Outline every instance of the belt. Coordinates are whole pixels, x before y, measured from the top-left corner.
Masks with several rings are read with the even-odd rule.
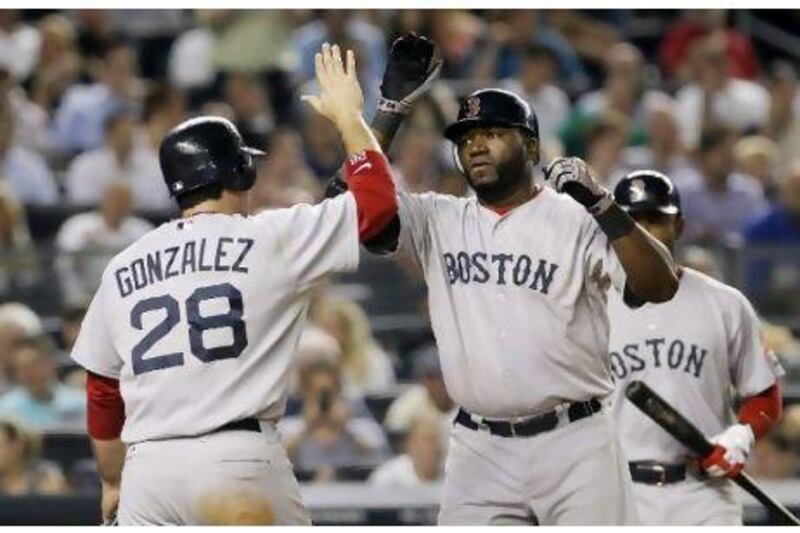
[[[472,430],[477,430],[482,427],[488,430],[491,434],[503,437],[529,437],[555,429],[559,423],[559,411],[555,410],[539,415],[513,422],[501,420],[491,420],[475,417],[463,409],[460,408],[454,421]],[[569,423],[591,416],[599,411],[602,407],[599,400],[594,398],[585,402],[577,402],[569,404],[566,410],[561,410],[562,415],[566,411],[566,416]]]
[[[633,481],[639,483],[661,486],[682,481],[686,479],[686,465],[682,464],[666,464],[653,461],[635,461],[628,463],[630,473]]]
[[[258,419],[252,418],[247,418],[227,423],[209,433],[215,433],[225,431],[241,430],[255,432],[261,432],[261,426]]]

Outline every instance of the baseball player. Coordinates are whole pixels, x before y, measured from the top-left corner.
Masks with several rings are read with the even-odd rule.
[[[534,182],[534,167],[540,162],[537,117],[521,98],[503,90],[487,89],[472,93],[461,105],[457,121],[446,129],[445,136],[454,143],[455,159],[476,195],[470,199],[431,193],[398,195],[398,223],[387,226],[382,240],[415,257],[424,274],[429,292],[429,308],[448,392],[461,407],[452,433],[439,520],[440,524],[627,524],[636,522],[629,477],[606,404],[614,389],[607,358],[606,293],[612,285],[632,303],[667,301],[678,286],[669,253],[616,205],[611,194],[598,184],[585,162],[575,158],[558,158],[545,171],[554,188],[544,188]]]
[[[693,269],[678,266],[679,287],[675,297],[667,303],[631,309],[617,297],[609,298],[610,340],[610,363],[620,396],[615,400],[614,411],[634,485],[634,493],[641,520],[649,525],[742,525],[742,508],[732,483],[726,479],[740,473],[755,440],[765,435],[781,416],[781,401],[777,378],[783,372],[774,356],[768,357],[761,342],[759,321],[751,305],[739,291]],[[628,174],[615,188],[616,203],[673,252],[683,228],[678,190],[665,175],[650,169]],[[714,451],[697,463],[692,453],[624,398],[624,389],[629,380],[643,380],[716,443]],[[743,398],[737,417],[733,413],[733,390]]]
[[[280,524],[309,524],[309,517],[302,503],[290,464],[276,434],[274,423],[283,414],[288,376],[299,335],[304,326],[311,286],[329,272],[355,269],[359,256],[359,244],[380,232],[396,213],[396,200],[387,162],[361,114],[363,102],[352,51],[343,62],[339,48],[325,44],[315,60],[321,95],[303,97],[318,112],[333,122],[340,132],[349,157],[345,166],[350,192],[313,206],[304,205],[247,216],[247,193],[256,179],[254,158],[264,154],[245,145],[232,123],[220,118],[202,117],[186,121],[168,134],[160,148],[160,161],[166,184],[181,209],[181,217],[155,229],[111,260],[84,320],[72,357],[87,370],[88,425],[102,481],[102,514],[107,521],[116,513],[120,524],[200,524],[220,515],[207,505],[234,494],[245,515]]]

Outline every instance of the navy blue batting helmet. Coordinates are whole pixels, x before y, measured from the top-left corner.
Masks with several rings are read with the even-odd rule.
[[[185,121],[169,132],[160,145],[159,156],[162,173],[170,193],[175,198],[188,192],[210,186],[218,185],[228,189],[243,191],[250,189],[256,181],[256,168],[254,157],[266,155],[263,151],[246,146],[236,127],[228,120],[220,117],[202,116]]]
[[[624,210],[630,212],[658,212],[666,214],[681,214],[680,196],[676,187],[667,176],[654,170],[639,170],[628,174],[615,186],[614,195],[615,201]]]
[[[475,127],[484,127],[495,126],[515,128],[521,129],[538,139],[539,134],[537,117],[527,102],[513,93],[501,89],[491,88],[476,91],[470,94],[461,104],[456,121],[448,126],[444,132],[444,137],[455,143],[468,130]]]

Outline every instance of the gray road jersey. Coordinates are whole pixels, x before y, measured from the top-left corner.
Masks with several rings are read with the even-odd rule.
[[[609,315],[611,322],[610,355],[612,370],[618,389],[614,407],[623,446],[629,460],[656,460],[669,463],[681,462],[692,454],[624,398],[624,387],[632,380],[642,380],[661,395],[709,437],[717,434],[735,421],[732,405],[734,390],[743,396],[757,394],[774,384],[780,367],[774,368],[761,343],[759,321],[751,305],[739,291],[692,269],[685,268],[678,291],[671,301],[661,304],[647,304],[639,309],[629,309],[616,296],[609,299]]]
[[[272,419],[282,416],[293,354],[305,322],[311,287],[323,276],[333,271],[355,270],[359,256],[358,229],[355,199],[348,193],[313,206],[301,205],[248,217],[213,214],[201,214],[161,225],[115,257],[109,264],[85,318],[71,357],[90,371],[119,380],[127,417],[121,439],[130,442],[203,434],[233,420],[249,417]]]
[[[502,216],[480,205],[475,198],[460,198],[437,194],[399,194],[399,209],[402,225],[401,248],[415,257],[427,281],[430,314],[439,349],[446,386],[455,401],[473,413],[485,416],[504,417],[528,415],[552,408],[555,404],[609,395],[613,390],[607,361],[608,325],[606,314],[606,293],[612,285],[619,291],[625,287],[625,273],[604,234],[584,208],[570,198],[546,188],[533,199]]]

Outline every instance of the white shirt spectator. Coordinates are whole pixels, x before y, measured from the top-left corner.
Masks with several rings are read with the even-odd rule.
[[[177,87],[184,89],[207,86],[213,83],[216,72],[212,57],[215,44],[215,38],[213,33],[209,28],[199,27],[187,31],[179,36],[173,44],[169,54],[169,63],[168,70],[170,82]]]
[[[570,102],[565,92],[555,85],[545,84],[533,93],[526,93],[521,83],[515,79],[506,79],[501,82],[501,87],[519,95],[527,101],[537,115],[539,127],[540,137],[547,140],[557,138],[559,130],[568,117],[570,110]]]
[[[404,454],[396,457],[377,467],[371,474],[368,480],[369,484],[377,486],[389,486],[413,488],[432,483],[419,478],[413,466],[412,460],[409,456]]]
[[[66,181],[67,195],[69,202],[76,205],[95,205],[99,203],[103,193],[110,183],[120,180],[127,182],[132,190],[134,207],[138,209],[171,209],[173,205],[163,180],[157,154],[146,142],[143,138],[137,138],[133,149],[128,159],[122,163],[108,146],[79,155],[72,162],[68,170]]]
[[[761,85],[747,80],[730,79],[724,88],[713,96],[711,105],[713,116],[721,125],[733,128],[739,131],[763,126],[768,120],[770,101],[769,93]],[[676,95],[677,105],[677,123],[680,129],[680,136],[685,148],[689,150],[696,148],[700,139],[704,101],[704,90],[694,83],[680,89]]]
[[[15,79],[20,80],[26,79],[37,63],[40,43],[40,36],[38,30],[26,24],[17,24],[10,33],[0,29],[0,61],[7,65]]]
[[[83,302],[92,295],[100,284],[103,272],[109,260],[122,250],[153,229],[153,225],[145,220],[134,217],[128,217],[115,229],[108,226],[101,212],[89,212],[76,215],[66,220],[59,231],[56,240],[57,247],[60,253],[57,266],[65,297],[68,302]]]

